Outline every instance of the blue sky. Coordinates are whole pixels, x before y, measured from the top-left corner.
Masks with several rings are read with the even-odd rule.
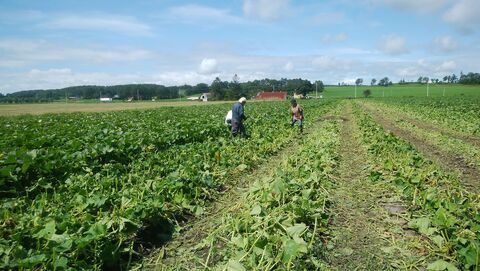
[[[4,94],[26,89],[59,88],[76,85],[108,85],[138,83],[153,83],[167,85],[210,83],[217,77],[230,82],[235,73],[244,81],[266,78],[302,78],[322,81],[328,84],[351,83],[361,77],[365,83],[387,76],[396,83],[399,79],[416,80],[420,75],[438,79],[453,73],[468,72],[480,72],[480,0],[306,0],[302,1],[286,0],[178,1],[164,0],[112,1],[82,1],[72,0],[52,1],[0,0],[0,91]]]

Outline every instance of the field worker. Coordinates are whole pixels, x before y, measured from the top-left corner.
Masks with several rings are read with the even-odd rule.
[[[303,110],[300,105],[299,105],[295,99],[292,99],[291,102],[291,127],[294,127],[296,121],[297,122],[298,120],[299,130],[300,128],[300,133],[303,133],[303,118],[304,120]]]
[[[246,103],[246,98],[242,97],[233,105],[232,109],[232,113],[231,126],[232,124],[231,132],[233,136],[235,136],[239,133],[242,138],[246,137],[246,131],[243,122],[246,118],[245,114],[244,113],[244,106]]]
[[[231,130],[231,126],[232,114],[232,110],[229,110],[226,116],[225,117],[225,125],[229,127],[229,130]]]

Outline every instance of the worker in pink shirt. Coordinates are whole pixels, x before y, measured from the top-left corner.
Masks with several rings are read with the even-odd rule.
[[[295,99],[292,99],[291,102],[291,127],[293,127],[298,120],[299,130],[300,128],[300,133],[303,133],[303,123],[304,117],[303,110],[300,105],[299,105]]]

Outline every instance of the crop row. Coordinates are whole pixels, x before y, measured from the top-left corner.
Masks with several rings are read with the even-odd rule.
[[[66,114],[1,119],[2,125],[16,128],[2,130],[3,135],[0,163],[2,193],[7,196],[0,201],[0,268],[31,269],[98,269],[126,264],[145,250],[168,239],[174,229],[175,222],[187,214],[202,214],[204,201],[214,198],[219,188],[228,184],[228,179],[240,171],[253,166],[263,159],[274,153],[292,139],[296,132],[288,127],[288,103],[254,103],[247,105],[247,128],[251,135],[248,140],[232,139],[223,123],[223,117],[229,106],[192,107],[185,109],[164,109],[97,114]],[[309,119],[314,119],[334,105],[316,101],[304,105]],[[174,115],[180,110],[184,115]]]
[[[459,97],[451,97],[421,98],[417,97],[413,98],[400,98],[375,100],[376,103],[381,103],[400,109],[400,110],[420,119],[428,122],[432,122],[443,125],[455,131],[463,132],[472,135],[480,135],[480,98],[476,97]]]
[[[406,201],[410,203],[409,210],[411,214],[409,226],[417,230],[423,235],[429,239],[440,259],[430,264],[427,269],[438,270],[478,270],[480,259],[480,203],[478,195],[465,190],[459,181],[459,177],[452,173],[448,174],[442,171],[438,166],[422,157],[411,144],[400,139],[391,133],[386,132],[369,117],[358,108],[356,113],[360,118],[360,128],[366,146],[370,153],[376,157],[375,162],[371,169],[369,178],[373,181],[386,183],[396,187]]]
[[[226,212],[215,228],[193,248],[183,248],[182,252],[169,251],[175,259],[171,267],[165,266],[161,268],[179,270],[204,269],[253,270],[313,270],[326,266],[322,261],[323,249],[321,238],[323,232],[327,229],[328,217],[326,209],[329,203],[327,189],[332,183],[331,178],[338,158],[339,126],[337,122],[328,122],[312,132],[312,136],[302,140],[298,150],[285,158],[279,167],[271,169],[271,174],[256,181],[242,197],[239,203],[232,206],[232,212]]]

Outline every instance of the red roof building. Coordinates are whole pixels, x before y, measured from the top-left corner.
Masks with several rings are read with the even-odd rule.
[[[258,93],[256,97],[255,96],[256,100],[286,100],[288,93],[286,92],[260,92],[262,93]]]

